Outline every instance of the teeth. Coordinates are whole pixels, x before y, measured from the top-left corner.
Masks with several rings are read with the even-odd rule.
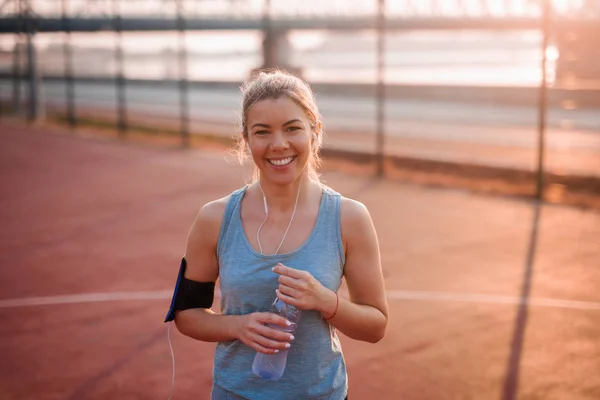
[[[269,160],[270,163],[277,166],[283,166],[289,164],[293,159],[293,157],[288,157],[288,158],[276,160]]]

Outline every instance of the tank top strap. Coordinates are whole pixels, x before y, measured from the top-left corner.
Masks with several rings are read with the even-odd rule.
[[[324,185],[323,188],[323,196],[324,198],[321,205],[324,209],[319,213],[323,215],[316,228],[318,237],[318,241],[327,241],[337,244],[337,249],[342,265],[345,263],[345,255],[342,241],[341,222],[341,205],[342,195],[329,187]]]
[[[241,188],[236,190],[231,193],[227,202],[221,225],[220,232],[217,244],[217,260],[222,253],[224,246],[226,242],[227,233],[230,227],[235,220],[234,216],[239,207],[247,186]]]

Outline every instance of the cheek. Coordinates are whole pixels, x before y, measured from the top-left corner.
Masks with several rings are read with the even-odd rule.
[[[316,146],[316,143],[311,141],[310,141],[307,143],[306,150],[309,155],[313,152],[314,146]]]
[[[302,149],[303,152],[307,153],[311,151],[312,149],[312,145],[311,140],[307,138],[302,138],[304,139],[299,140],[296,145],[297,148]]]
[[[312,151],[310,143],[303,145],[303,150],[299,160],[302,165],[309,163],[311,156]]]
[[[262,145],[261,143],[257,141],[251,148],[252,151],[250,153],[253,159],[262,159],[264,155],[266,150],[266,146]]]

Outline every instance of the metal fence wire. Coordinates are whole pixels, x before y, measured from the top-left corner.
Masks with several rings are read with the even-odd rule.
[[[190,146],[191,123],[190,108],[190,84],[186,38],[188,32],[213,26],[228,27],[232,29],[255,29],[276,34],[283,29],[328,29],[346,31],[368,29],[376,33],[376,50],[373,56],[376,60],[375,109],[375,149],[378,175],[384,175],[385,138],[386,64],[386,35],[392,31],[451,29],[459,28],[497,30],[538,30],[542,38],[539,50],[542,74],[537,101],[537,195],[541,198],[543,189],[544,158],[548,88],[547,63],[549,40],[560,22],[552,16],[560,14],[567,23],[577,26],[586,21],[591,25],[600,25],[600,2],[594,1],[507,0],[501,1],[449,0],[413,1],[407,0],[339,1],[329,2],[329,11],[323,11],[323,2],[314,0],[296,1],[266,0],[257,8],[255,2],[240,0],[5,0],[0,2],[2,17],[1,35],[14,35],[15,46],[12,55],[12,72],[7,77],[12,82],[11,97],[12,110],[18,113],[24,104],[28,120],[35,120],[42,113],[39,89],[40,76],[36,68],[36,53],[33,38],[39,32],[55,32],[63,35],[62,54],[66,120],[73,130],[78,126],[80,105],[77,96],[78,75],[74,65],[73,34],[80,31],[114,32],[115,40],[111,63],[114,67],[113,82],[116,100],[116,128],[120,137],[124,137],[130,127],[129,105],[127,100],[128,82],[124,61],[126,56],[123,46],[123,31],[169,31],[177,33],[176,63],[177,69],[175,81],[178,94],[178,128],[182,146]],[[25,97],[22,92],[23,87],[28,89]]]

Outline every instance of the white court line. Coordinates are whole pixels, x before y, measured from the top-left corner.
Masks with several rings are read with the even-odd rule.
[[[526,299],[514,296],[457,293],[447,292],[419,291],[390,290],[386,292],[388,300],[411,300],[445,302],[462,302],[516,305],[520,304],[537,307],[564,308],[582,310],[595,310],[600,311],[600,302],[581,301],[544,298],[532,298]],[[66,304],[93,303],[111,301],[150,300],[158,300],[171,299],[173,290],[159,291],[118,292],[100,293],[94,293],[70,295],[10,299],[0,300],[0,308],[9,308],[33,306]],[[220,293],[217,289],[215,296],[220,298]]]
[[[6,308],[30,306],[66,304],[88,303],[92,303],[110,301],[145,300],[166,299],[171,297],[173,293],[172,289],[171,291],[150,291],[128,292],[89,293],[85,294],[65,295],[57,296],[39,297],[21,298],[0,300],[0,308]]]
[[[475,294],[444,292],[416,291],[387,290],[387,299],[414,300],[448,302],[467,302],[480,303],[503,304],[510,304],[515,305],[520,304],[537,307],[563,308],[585,310],[596,310],[600,311],[600,302],[581,301],[546,298],[524,298],[515,296],[497,295]]]

